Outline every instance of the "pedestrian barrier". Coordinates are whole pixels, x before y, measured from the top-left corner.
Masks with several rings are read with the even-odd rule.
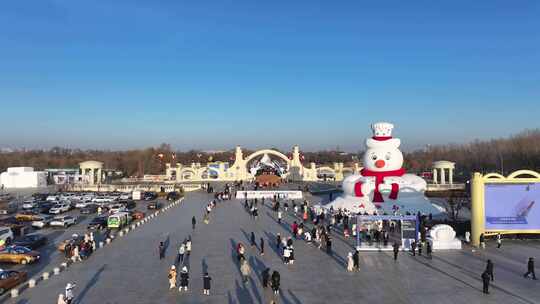
[[[60,273],[60,268],[59,267],[55,267],[53,270],[54,275],[59,275]]]
[[[67,268],[69,266],[67,262],[63,262],[62,264],[61,262],[61,267]]]
[[[107,238],[106,240],[106,244],[110,244],[111,242],[111,238]]]
[[[30,279],[28,282],[28,287],[30,288],[34,288],[36,285],[36,279]]]
[[[43,280],[48,280],[50,275],[49,272],[44,272],[42,275]]]
[[[102,241],[100,241],[99,244],[98,248],[102,248],[104,246],[104,242]]]
[[[121,238],[124,234],[124,232],[122,231],[121,232],[120,230],[119,235]]]
[[[19,290],[15,288],[13,289],[11,289],[11,297],[13,298],[18,297],[19,293]]]

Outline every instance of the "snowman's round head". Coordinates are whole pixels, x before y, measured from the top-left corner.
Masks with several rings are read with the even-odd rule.
[[[367,150],[364,155],[363,164],[365,168],[371,171],[380,172],[397,170],[403,167],[403,155],[399,148],[400,144],[400,140],[396,138],[392,138],[383,140],[377,140],[369,137],[366,141]]]
[[[400,143],[400,139],[392,137],[393,124],[386,122],[380,122],[372,124],[373,137],[366,140],[367,151],[365,152],[363,162],[365,168],[371,171],[380,172],[391,171],[401,169],[403,162],[403,155],[399,149]]]

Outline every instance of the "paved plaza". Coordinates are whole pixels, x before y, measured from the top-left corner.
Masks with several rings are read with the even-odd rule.
[[[467,303],[540,303],[540,282],[522,278],[526,268],[526,261],[529,256],[540,258],[540,241],[506,241],[498,251],[491,243],[485,251],[473,251],[467,246],[461,251],[435,252],[432,260],[401,252],[397,262],[393,261],[391,252],[362,252],[360,256],[360,272],[350,273],[346,271],[346,254],[353,249],[353,240],[346,240],[334,233],[334,255],[330,256],[314,246],[299,240],[294,243],[296,260],[294,265],[283,265],[275,249],[275,234],[279,231],[283,237],[290,234],[289,226],[294,219],[290,214],[284,217],[284,223],[279,225],[269,207],[260,207],[260,218],[254,222],[238,200],[221,202],[212,212],[209,225],[202,223],[203,208],[213,197],[201,191],[188,193],[183,203],[95,253],[89,260],[73,265],[59,276],[38,283],[37,287],[23,291],[18,298],[6,300],[6,303],[54,303],[68,282],[76,282],[76,303],[268,303],[272,296],[270,291],[262,289],[260,273],[266,266],[281,273],[281,293],[277,299],[278,303]],[[190,291],[186,293],[168,290],[167,273],[175,258],[178,244],[191,234],[193,241],[193,251],[187,262],[190,270]],[[253,270],[248,284],[243,285],[236,259],[235,248],[238,241],[247,245],[247,259]],[[488,258],[495,262],[495,278],[490,295],[483,295],[480,275]],[[248,237],[253,230],[257,238],[263,237],[266,243],[265,256],[259,255],[258,250],[250,248]],[[202,296],[202,273],[207,270],[213,279],[211,296]],[[169,243],[165,259],[159,261],[157,247],[160,239]],[[199,221],[193,232],[190,218],[195,215]]]

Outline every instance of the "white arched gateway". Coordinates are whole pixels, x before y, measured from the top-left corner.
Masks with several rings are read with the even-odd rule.
[[[284,162],[287,167],[285,172],[281,177],[291,181],[315,181],[322,180],[319,175],[325,172],[333,175],[334,180],[342,180],[344,175],[344,170],[348,173],[358,171],[358,164],[353,168],[344,168],[342,163],[334,163],[333,167],[327,167],[317,168],[316,163],[311,163],[307,166],[302,165],[299,147],[295,146],[292,150],[292,158],[279,151],[271,149],[265,149],[259,150],[245,157],[241,147],[236,147],[234,161],[232,165],[225,162],[216,162],[203,165],[196,163],[192,163],[191,166],[185,166],[177,163],[174,167],[170,164],[166,164],[166,178],[172,181],[207,181],[211,180],[228,181],[248,181],[252,180],[256,177],[250,173],[249,163],[255,159],[266,155],[275,157]]]

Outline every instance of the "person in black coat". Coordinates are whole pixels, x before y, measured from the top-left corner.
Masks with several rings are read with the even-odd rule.
[[[281,235],[278,233],[276,237],[276,247],[278,251],[280,250],[281,242]]]
[[[489,293],[490,276],[487,270],[486,270],[482,273],[481,277],[483,282],[483,293],[485,294],[489,294]]]
[[[196,226],[196,219],[194,215],[192,218],[192,229],[194,230]]]
[[[211,280],[212,280],[210,276],[209,276],[207,272],[205,272],[203,278],[203,294],[208,295],[210,295],[211,284]]]
[[[327,236],[326,243],[326,250],[327,254],[331,255],[332,253],[332,241],[330,236]]]
[[[411,242],[411,246],[410,244],[412,255],[415,256],[416,254],[416,242],[414,240]]]
[[[399,249],[400,246],[399,245],[397,242],[394,242],[393,246],[394,260],[394,261],[398,261],[397,260]]]
[[[261,236],[260,241],[260,255],[264,255],[264,248],[265,242],[264,244],[264,240]]]
[[[533,280],[537,280],[535,274],[534,258],[530,257],[527,264],[527,271],[524,275],[525,278],[527,278],[531,273],[532,275]]]
[[[489,259],[488,259],[486,267],[486,271],[490,277],[491,281],[494,281],[494,276],[493,269],[494,271],[494,266],[493,262]]]
[[[254,232],[251,232],[250,241],[252,249],[253,248],[256,246],[255,236]]]
[[[354,269],[357,270],[359,269],[359,251],[357,250],[355,250],[355,253],[353,255],[353,261]]]
[[[279,272],[275,271],[273,271],[271,278],[272,289],[274,292],[274,294],[279,294],[280,284],[280,276]]]
[[[159,244],[158,249],[159,254],[159,258],[160,260],[164,258],[165,256],[165,249],[164,242],[161,241]]]
[[[267,268],[263,270],[261,274],[262,280],[262,284],[263,288],[267,288],[270,278],[270,268]]]
[[[431,244],[432,243],[428,242],[426,244],[426,253],[427,255],[431,260],[432,256],[432,249]]]

